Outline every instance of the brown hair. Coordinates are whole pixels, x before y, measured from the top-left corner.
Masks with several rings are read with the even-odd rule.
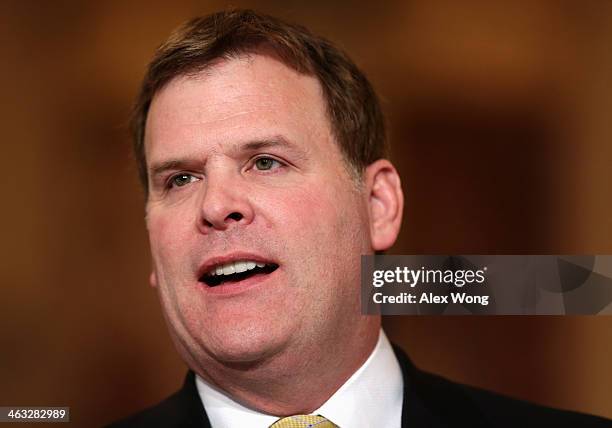
[[[217,60],[230,58],[240,54],[255,53],[262,49],[271,50],[284,64],[301,73],[316,77],[321,84],[326,102],[333,133],[350,168],[360,178],[365,166],[386,155],[386,141],[384,119],[376,94],[367,79],[347,55],[326,40],[311,33],[304,27],[286,23],[276,18],[248,10],[231,10],[193,19],[174,31],[166,42],[159,47],[146,72],[134,110],[131,124],[134,141],[134,148],[141,180],[148,193],[148,185],[144,138],[146,119],[153,96],[167,83],[178,76],[198,73]]]

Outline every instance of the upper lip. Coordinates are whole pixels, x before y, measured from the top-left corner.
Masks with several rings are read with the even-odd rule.
[[[248,260],[261,263],[270,264],[278,264],[278,263],[267,257],[255,253],[247,252],[234,252],[229,254],[221,256],[217,256],[206,259],[200,266],[197,272],[197,277],[201,278],[215,267],[221,265],[232,262]]]

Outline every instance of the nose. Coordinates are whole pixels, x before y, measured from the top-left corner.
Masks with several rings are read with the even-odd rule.
[[[251,223],[253,219],[253,208],[250,203],[249,196],[244,185],[239,178],[221,177],[209,177],[203,190],[203,194],[200,204],[198,220],[198,227],[202,233],[209,233],[216,230],[220,232],[239,225],[247,225]]]

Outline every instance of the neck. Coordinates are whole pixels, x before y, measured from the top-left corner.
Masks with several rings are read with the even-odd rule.
[[[188,364],[206,381],[222,390],[234,400],[246,406],[264,413],[280,416],[299,414],[308,414],[320,407],[363,365],[372,352],[377,342],[380,329],[380,317],[369,316],[363,318],[356,328],[347,335],[341,334],[326,346],[291,347],[266,360],[246,363],[230,363],[213,360],[202,364]]]

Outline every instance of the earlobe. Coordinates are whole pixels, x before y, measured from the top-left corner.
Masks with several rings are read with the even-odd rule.
[[[368,193],[368,202],[370,218],[370,231],[372,248],[376,251],[381,251],[390,248],[396,241],[400,229],[403,211],[403,195],[400,178],[394,166],[387,159],[380,159],[369,165],[366,169],[365,179]]]
[[[157,277],[155,271],[153,271],[150,273],[149,280],[150,286],[154,288],[157,288]]]

